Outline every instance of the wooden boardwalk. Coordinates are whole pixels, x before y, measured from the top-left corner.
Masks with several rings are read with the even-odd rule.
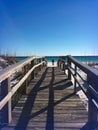
[[[7,126],[0,129],[2,130],[84,130],[84,127],[87,122],[87,112],[78,96],[74,92],[73,86],[70,80],[69,81],[67,77],[59,68],[55,67],[46,68],[39,72],[39,74],[34,78],[36,79],[32,80],[29,87],[31,91],[30,92],[28,95],[23,95],[16,106],[13,110],[12,115],[12,122]]]

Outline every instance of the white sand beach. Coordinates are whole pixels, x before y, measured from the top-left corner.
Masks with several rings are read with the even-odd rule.
[[[77,84],[77,88],[78,90],[76,94],[78,95],[83,103],[83,104],[87,111],[88,111],[88,98],[87,97],[78,85]],[[88,84],[86,82],[87,75],[82,71],[80,70],[78,71],[81,76],[84,80],[83,82],[80,78],[80,77],[77,76],[77,78],[80,84],[87,88],[88,86],[87,87]],[[74,85],[74,79],[72,77],[72,81]]]
[[[47,67],[57,67],[57,62],[54,62],[54,65],[52,65],[52,62],[47,62]]]

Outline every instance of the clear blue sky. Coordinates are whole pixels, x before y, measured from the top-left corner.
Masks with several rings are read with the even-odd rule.
[[[7,52],[10,54],[23,55],[69,55],[67,54],[76,55],[98,55],[98,0],[0,0],[0,52],[4,53]]]

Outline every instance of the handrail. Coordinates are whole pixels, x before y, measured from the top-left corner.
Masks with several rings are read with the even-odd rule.
[[[6,124],[4,123],[10,123],[12,118],[11,107],[11,98],[15,93],[22,85],[24,82],[25,84],[24,91],[25,91],[24,93],[26,94],[28,89],[28,85],[27,87],[29,80],[30,80],[34,78],[34,73],[36,68],[38,67],[39,72],[44,65],[45,65],[46,61],[45,62],[45,57],[40,57],[36,56],[38,57],[30,57],[11,66],[4,69],[5,70],[0,71],[0,124],[2,123]],[[22,76],[20,80],[12,87],[11,88],[11,83],[10,76],[14,74],[12,73],[18,72],[18,71],[22,72]],[[34,60],[37,59],[37,64],[34,63]],[[30,77],[30,78],[27,77],[31,76]]]
[[[76,83],[77,82],[78,85],[80,86],[81,90],[84,92],[85,95],[88,96],[86,95],[86,90],[84,89],[83,85],[81,85],[76,76],[77,74],[84,83],[86,81],[82,78],[82,76],[73,69],[72,69],[73,68],[68,66],[68,69],[71,73],[74,78]],[[72,73],[72,70],[74,70],[75,74]],[[72,70],[71,69],[72,69]]]
[[[98,93],[95,89],[90,86],[89,86],[88,90],[89,89],[91,95],[89,96],[93,97],[93,98],[98,104]],[[97,111],[98,111],[98,110],[97,109]]]
[[[33,70],[44,63],[46,61],[44,61],[40,63],[31,68],[23,78],[17,83],[5,97],[4,99],[0,101],[0,111],[4,106],[9,100],[17,90],[27,78],[32,72]]]
[[[24,61],[17,62],[17,63],[10,66],[1,71],[0,72],[0,82],[1,82],[5,79],[7,78],[13,73],[17,71],[24,66],[29,63],[33,60],[36,59],[43,58],[45,57],[41,57],[37,56],[36,57],[34,56],[35,57],[30,57],[23,60]]]
[[[63,69],[65,72],[65,66],[68,68],[66,68],[68,71],[68,78],[71,79],[71,75],[73,76],[74,80],[74,90],[76,93],[76,84],[78,84],[79,85],[81,89],[85,94],[88,98],[88,120],[90,127],[90,128],[94,129],[92,128],[96,127],[97,122],[98,108],[98,70],[96,70],[78,61],[74,58],[71,56],[67,56],[66,59],[67,57],[67,62],[64,61],[64,59],[59,59],[58,64],[58,66],[59,64],[61,69],[61,64],[63,64]],[[83,79],[81,75],[81,74],[78,73],[78,69],[76,68],[78,68],[82,71],[87,75],[87,79]],[[77,78],[77,76],[83,81],[81,82],[86,82],[87,84],[87,88],[85,91],[84,85],[83,87],[83,83],[82,85]],[[73,64],[75,65],[72,65]]]
[[[69,64],[67,64],[67,66],[68,68],[73,70],[75,73],[76,74],[84,81],[84,80],[80,74]]]
[[[71,56],[67,56],[68,59],[72,61],[70,62],[72,62],[83,71],[89,75],[89,76],[94,77],[92,76],[97,77],[98,80],[98,71],[97,71],[94,69],[78,61],[74,58]]]

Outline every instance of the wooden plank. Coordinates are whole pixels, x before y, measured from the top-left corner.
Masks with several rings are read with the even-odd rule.
[[[73,88],[72,84],[68,84],[66,75],[64,75],[62,71],[61,71],[57,68],[47,68],[47,69],[43,71],[42,70],[43,74],[40,72],[35,79],[33,79],[30,85],[30,91],[29,95],[23,95],[20,100],[16,106],[13,110],[12,114],[13,118],[12,122],[7,127],[3,127],[2,130],[16,130],[20,129],[29,130],[74,130],[80,130],[86,124],[87,120],[87,112],[78,96],[73,93],[74,91],[74,86]],[[47,85],[46,83],[47,81]],[[64,87],[65,85],[65,89]]]
[[[4,106],[8,101],[9,101],[12,96],[18,89],[23,83],[32,72],[32,71],[40,65],[44,63],[44,61],[40,63],[31,68],[21,80],[14,86],[11,90],[0,102],[0,111]]]
[[[11,112],[11,99],[7,102],[9,103],[6,103],[2,110],[0,112],[0,117],[1,115],[0,122],[6,124],[11,122],[11,117],[12,119]],[[0,103],[1,101],[8,93],[11,89],[10,84],[10,78],[7,78],[7,79],[3,81],[0,85]]]

